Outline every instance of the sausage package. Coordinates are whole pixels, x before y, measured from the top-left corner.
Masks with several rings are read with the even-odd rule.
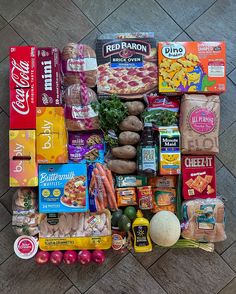
[[[183,181],[182,188],[182,192],[183,198],[187,200],[195,198],[216,198],[216,183],[215,164],[215,160],[214,156],[208,155],[210,156],[182,156],[182,177]]]
[[[182,225],[182,236],[183,238],[201,242],[217,242],[226,240],[225,227],[225,221],[224,204],[221,200],[217,198],[213,199],[199,199],[183,202],[182,207],[183,222]]]
[[[213,95],[209,96],[198,94],[185,94],[181,100],[180,123],[180,127],[181,137],[182,153],[187,154],[215,154],[219,152],[219,138],[220,110],[220,100],[218,95]]]

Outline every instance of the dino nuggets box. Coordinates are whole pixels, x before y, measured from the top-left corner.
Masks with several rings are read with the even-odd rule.
[[[212,93],[220,93],[226,91],[226,48],[224,42],[160,42],[158,46],[159,83],[159,91],[163,93],[189,93],[193,92]]]

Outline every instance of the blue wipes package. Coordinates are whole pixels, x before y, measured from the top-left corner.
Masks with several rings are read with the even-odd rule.
[[[42,213],[65,212],[84,212],[88,210],[89,205],[88,201],[87,182],[87,175],[86,164],[54,164],[50,165],[39,165],[39,212]]]

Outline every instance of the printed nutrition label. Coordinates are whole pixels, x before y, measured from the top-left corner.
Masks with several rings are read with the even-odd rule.
[[[224,77],[225,73],[225,67],[224,62],[209,62],[208,65],[208,76],[211,77]]]

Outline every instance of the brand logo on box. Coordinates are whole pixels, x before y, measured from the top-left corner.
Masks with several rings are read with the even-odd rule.
[[[169,59],[177,59],[185,56],[185,54],[186,50],[185,50],[184,46],[183,46],[179,44],[168,44],[170,45],[166,45],[162,48],[162,52],[163,56],[164,56]]]

